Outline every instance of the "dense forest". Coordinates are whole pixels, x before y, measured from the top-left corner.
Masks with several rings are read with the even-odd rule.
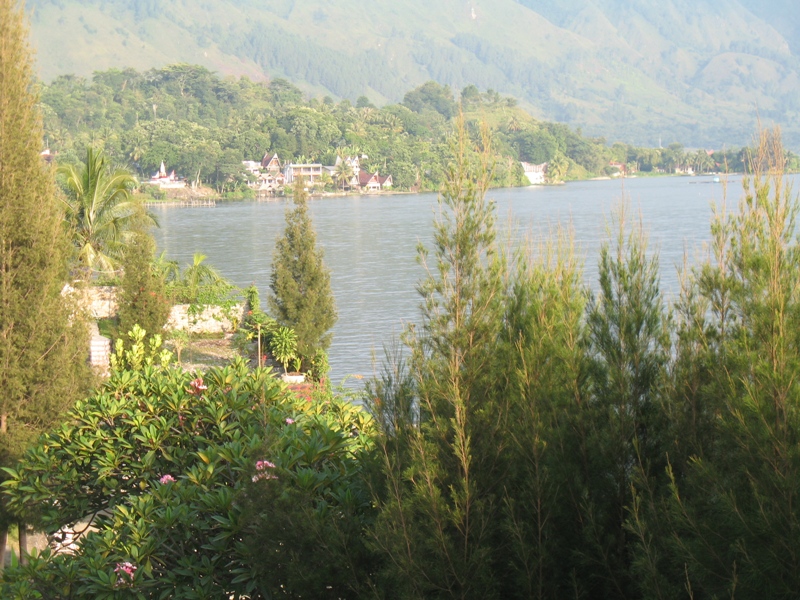
[[[366,155],[361,168],[392,175],[396,187],[403,189],[438,190],[444,179],[445,167],[450,157],[448,142],[454,116],[462,109],[474,134],[480,121],[489,122],[495,152],[493,186],[511,186],[525,184],[520,161],[549,164],[549,175],[553,181],[614,174],[623,169],[630,173],[692,169],[696,172],[742,171],[745,151],[687,151],[678,143],[665,148],[640,148],[585,136],[565,125],[537,120],[516,105],[515,99],[469,85],[458,93],[432,81],[407,92],[402,103],[378,108],[361,96],[353,106],[348,100],[334,102],[330,97],[306,99],[300,89],[280,78],[265,85],[245,78],[222,78],[200,66],[174,65],[141,73],[132,69],[97,72],[90,81],[74,76],[62,76],[41,87],[41,109],[44,117],[45,143],[62,163],[81,160],[88,145],[103,150],[112,160],[146,178],[157,170],[162,161],[181,176],[213,185],[219,192],[233,192],[246,186],[240,161],[261,159],[265,153],[277,153],[282,160],[334,162],[337,153]]]
[[[494,0],[490,3],[443,0],[433,4],[418,0],[406,0],[401,9],[393,0],[375,0],[367,4],[345,0],[333,6],[320,0],[206,1],[200,10],[180,0],[29,0],[25,5],[31,17],[40,75],[48,82],[67,72],[87,77],[95,70],[132,67],[142,70],[179,62],[198,64],[225,74],[246,75],[261,81],[284,77],[311,93],[354,101],[363,94],[377,105],[400,102],[407,91],[431,79],[459,90],[470,84],[516,97],[539,118],[583,127],[591,135],[651,146],[679,141],[692,147],[747,144],[758,119],[783,125],[789,148],[798,149],[797,119],[800,102],[799,22],[793,0],[701,0],[690,4],[680,0],[555,0]]]

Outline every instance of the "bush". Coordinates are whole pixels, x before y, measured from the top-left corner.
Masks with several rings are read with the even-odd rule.
[[[265,443],[263,453],[247,486],[246,499],[248,541],[257,588],[273,591],[290,598],[331,598],[357,597],[366,590],[375,565],[376,555],[368,549],[364,532],[374,519],[371,494],[362,476],[371,463],[370,457],[373,446],[373,421],[365,412],[348,401],[322,392],[321,399],[305,402],[307,409],[286,418],[284,428]]]
[[[280,467],[279,476],[295,483],[319,502],[331,502],[329,494],[348,485],[346,471],[335,477],[338,486],[303,487],[310,469],[321,469],[329,479],[334,473],[326,465],[354,460],[357,446],[367,447],[368,417],[359,410],[333,399],[322,402],[302,400],[283,391],[283,386],[265,369],[249,370],[243,360],[199,375],[146,363],[136,370],[115,370],[107,383],[71,411],[60,428],[44,436],[25,456],[4,486],[7,505],[16,515],[41,515],[36,525],[52,536],[62,528],[89,517],[98,531],[80,536],[75,556],[44,552],[24,566],[7,570],[0,597],[61,599],[91,597],[185,598],[268,597],[265,580],[245,538],[258,533],[262,520],[245,521],[239,492],[255,475],[254,460],[264,457],[264,448],[281,449],[272,460]],[[323,446],[324,461],[307,452],[316,439],[334,440],[334,445]]]

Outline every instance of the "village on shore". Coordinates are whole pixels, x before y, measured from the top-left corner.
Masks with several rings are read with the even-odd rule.
[[[391,190],[393,185],[392,176],[368,171],[361,168],[361,160],[368,156],[337,156],[335,164],[330,166],[319,163],[291,162],[282,163],[278,155],[266,153],[261,161],[242,160],[242,176],[246,179],[247,187],[260,195],[275,195],[282,194],[286,186],[291,186],[297,178],[302,178],[309,190],[319,189],[334,186],[344,191],[355,191],[363,193],[376,193]],[[196,185],[184,178],[177,176],[174,170],[168,172],[163,161],[160,168],[145,184],[157,186],[162,190],[177,190]]]
[[[368,156],[337,156],[334,165],[305,162],[282,162],[277,153],[266,153],[260,161],[242,160],[242,175],[248,188],[260,196],[271,196],[282,195],[287,186],[291,186],[295,179],[302,177],[309,191],[319,192],[332,187],[343,193],[351,192],[372,194],[393,191],[392,174],[381,175],[379,171],[371,172],[361,168],[361,160]],[[176,175],[174,170],[168,171],[162,161],[159,171],[142,184],[156,186],[162,190],[180,190],[189,187],[194,188],[198,184]],[[536,164],[519,161],[528,185],[544,185],[550,182],[547,162]],[[624,163],[612,161],[608,164],[612,174],[602,179],[632,175],[637,171]],[[671,173],[678,175],[696,175],[691,164],[675,166]],[[663,169],[655,169],[658,174],[669,174]],[[707,151],[708,156],[712,156],[712,151]]]

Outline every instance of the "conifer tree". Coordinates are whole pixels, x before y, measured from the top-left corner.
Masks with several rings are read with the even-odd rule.
[[[431,267],[418,288],[422,297],[422,327],[408,332],[405,340],[411,350],[411,364],[419,406],[419,429],[406,429],[403,441],[408,447],[395,453],[383,447],[388,491],[374,535],[378,546],[388,553],[390,567],[385,574],[400,591],[400,597],[496,598],[501,581],[492,573],[497,561],[506,562],[501,553],[493,551],[499,530],[494,519],[499,513],[504,443],[501,439],[507,413],[495,371],[496,346],[502,324],[505,262],[496,245],[493,206],[484,198],[491,178],[490,150],[485,130],[482,149],[476,153],[462,120],[453,142],[453,162],[440,198],[441,214],[435,225]],[[426,263],[428,252],[420,246],[420,261]]]
[[[590,300],[587,318],[589,339],[588,382],[592,399],[591,408],[584,413],[581,425],[587,440],[585,451],[590,468],[584,474],[584,499],[580,508],[585,544],[579,551],[586,565],[582,571],[585,588],[602,597],[630,597],[636,587],[629,571],[635,546],[626,532],[625,525],[632,499],[631,491],[635,475],[646,479],[654,470],[663,473],[665,460],[659,437],[658,421],[660,393],[664,381],[669,353],[669,331],[658,283],[658,258],[646,256],[646,239],[639,225],[626,235],[624,207],[618,215],[618,232],[614,245],[606,244],[602,247],[599,268],[600,289],[597,297]]]
[[[584,311],[587,297],[580,262],[576,257],[570,237],[562,236],[558,240],[518,257],[511,274],[502,343],[498,349],[497,379],[508,378],[503,391],[509,405],[509,414],[502,439],[507,459],[507,469],[503,484],[503,509],[500,521],[502,531],[508,533],[495,550],[507,556],[507,564],[500,564],[496,576],[502,583],[501,597],[538,599],[576,597],[575,549],[583,544],[575,502],[582,492],[579,486],[585,438],[580,433],[586,393],[583,377],[585,357]]]
[[[280,325],[293,328],[297,336],[299,355],[309,360],[317,350],[327,350],[331,340],[330,330],[336,322],[337,317],[334,298],[330,286],[330,273],[323,261],[323,251],[316,246],[316,235],[307,207],[308,194],[305,190],[302,178],[297,178],[293,188],[293,198],[294,208],[285,212],[286,224],[283,236],[277,240],[273,257],[271,280],[271,294],[268,300],[274,316]]]
[[[800,249],[796,227],[800,206],[784,176],[785,158],[778,132],[761,133],[757,155],[751,159],[754,176],[744,179],[744,196],[735,215],[717,217],[712,227],[713,239],[711,259],[692,272],[688,285],[681,338],[679,365],[695,364],[677,371],[672,412],[677,422],[675,451],[670,454],[670,479],[659,494],[643,495],[640,553],[645,553],[649,539],[662,559],[654,562],[654,575],[644,580],[644,592],[650,597],[672,596],[666,582],[682,581],[681,590],[693,597],[795,598],[800,587],[800,511],[797,500],[800,493],[800,385]]]
[[[42,130],[33,87],[33,74],[23,10],[16,0],[0,0],[0,391],[0,465],[11,465],[34,437],[55,423],[63,412],[79,395],[88,375],[86,329],[77,312],[68,306],[61,293],[68,279],[68,240],[65,234],[61,204],[57,197],[52,173],[39,156],[42,139]],[[0,546],[4,544],[7,519],[3,520]]]
[[[125,250],[122,263],[124,270],[119,310],[119,333],[124,336],[137,324],[146,331],[148,337],[161,333],[169,317],[170,303],[166,294],[165,281],[153,267],[155,252],[155,242],[149,233],[145,222],[140,222],[133,228],[131,240]]]

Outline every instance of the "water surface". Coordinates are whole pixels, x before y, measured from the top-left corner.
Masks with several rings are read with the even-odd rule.
[[[373,374],[373,353],[382,356],[382,346],[401,331],[405,322],[417,320],[419,300],[415,285],[425,274],[416,259],[417,242],[430,243],[437,202],[436,194],[334,197],[310,201],[310,210],[330,274],[339,316],[330,353],[333,380],[337,381],[349,374]],[[611,212],[626,197],[632,218],[640,218],[650,238],[650,249],[659,253],[663,291],[673,297],[678,291],[678,269],[686,254],[694,261],[708,239],[712,202],[721,202],[724,188],[709,177],[665,177],[635,179],[617,180],[576,182],[561,186],[492,190],[487,196],[496,203],[499,229],[517,241],[545,237],[558,226],[571,228],[580,254],[585,260],[585,277],[590,286],[596,281],[598,250],[606,237]],[[161,226],[155,235],[160,249],[182,264],[190,262],[194,252],[200,252],[236,286],[258,285],[265,307],[275,238],[283,232],[286,201],[222,203],[213,208],[154,207]],[[736,202],[740,194],[740,179],[733,177],[729,183],[730,197]]]

